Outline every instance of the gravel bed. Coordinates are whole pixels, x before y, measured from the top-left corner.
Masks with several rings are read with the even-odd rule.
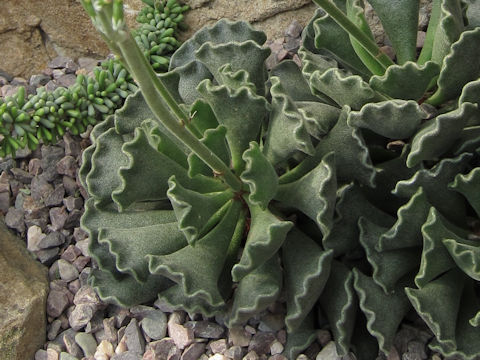
[[[87,234],[78,226],[87,194],[80,184],[78,174],[82,151],[91,144],[87,133],[77,136],[65,135],[56,146],[40,146],[36,151],[23,150],[18,152],[16,158],[0,159],[0,211],[4,213],[6,225],[24,238],[28,248],[40,262],[49,267],[50,290],[47,301],[48,327],[46,344],[36,353],[35,360],[164,360],[259,360],[286,360],[283,352],[287,337],[284,327],[285,303],[279,302],[261,314],[249,320],[246,326],[226,329],[221,318],[205,318],[200,315],[189,315],[181,311],[174,311],[160,302],[136,306],[128,309],[103,303],[86,281],[89,274],[96,265],[89,256]],[[13,95],[19,86],[24,86],[32,94],[37,86],[46,86],[50,91],[59,86],[69,86],[75,82],[75,73],[89,74],[98,63],[96,59],[80,58],[77,63],[71,59],[60,57],[51,61],[42,74],[32,76],[29,81],[19,78],[13,78],[0,71],[0,96]],[[433,335],[414,318],[401,326],[388,360],[403,360],[442,359],[439,355],[430,353],[426,345]],[[266,61],[269,68],[285,58],[301,63],[296,53],[300,44],[301,25],[293,21],[282,38],[267,42],[273,53]],[[335,345],[328,330],[319,330],[317,340],[299,356],[296,360],[348,360],[356,359],[352,353],[342,358],[336,355]]]

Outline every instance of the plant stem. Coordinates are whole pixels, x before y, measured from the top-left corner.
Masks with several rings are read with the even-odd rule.
[[[235,191],[239,191],[242,187],[242,183],[226,164],[205,145],[189,131],[185,127],[188,119],[163,84],[158,78],[131,35],[128,29],[112,31],[110,21],[104,13],[100,12],[98,19],[101,21],[103,27],[106,31],[106,35],[115,45],[119,50],[121,55],[132,75],[141,89],[143,97],[153,113],[162,124],[176,137],[181,141],[201,159],[216,173],[223,177],[226,183]]]
[[[316,4],[322,8],[348,33],[357,40],[360,45],[368,52],[369,52],[385,71],[389,66],[394,65],[393,61],[384,53],[378,48],[377,44],[349,19],[331,0],[313,0]]]

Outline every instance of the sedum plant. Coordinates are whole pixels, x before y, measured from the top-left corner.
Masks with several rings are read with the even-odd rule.
[[[82,0],[87,12],[139,85],[140,91],[127,99],[125,106],[92,130],[92,146],[84,152],[81,178],[90,195],[81,223],[90,235],[90,253],[98,265],[89,280],[103,299],[126,307],[158,298],[172,307],[208,316],[221,315],[229,326],[239,325],[268,307],[282,295],[286,299],[287,357],[292,359],[313,341],[319,326],[330,328],[340,356],[353,350],[359,359],[373,360],[380,351],[388,355],[399,325],[416,312],[435,335],[429,347],[445,355],[474,360],[480,353],[480,240],[478,232],[480,209],[480,95],[480,15],[478,3],[455,0],[435,0],[424,46],[419,55],[416,48],[418,0],[385,1],[370,0],[396,52],[396,63],[378,49],[364,16],[361,0],[313,0],[321,7],[304,31],[300,53],[302,67],[285,60],[268,74],[264,63],[270,51],[264,47],[265,35],[243,22],[222,21],[197,33],[173,54],[168,72],[157,77],[124,25],[121,1]]]
[[[20,87],[16,94],[0,100],[0,158],[10,154],[14,156],[18,149],[27,147],[34,151],[40,142],[53,143],[67,131],[75,135],[85,132],[88,125],[93,125],[103,120],[123,105],[126,97],[136,91],[137,87],[132,78],[118,61],[110,58],[94,69],[93,77],[77,76],[76,84],[68,88],[60,87],[51,92],[42,87],[38,88],[36,94],[25,95],[25,87]],[[178,34],[177,28],[182,24],[184,12],[189,9],[187,5],[181,5],[175,0],[159,0],[155,1],[143,0],[145,5],[141,10],[137,19],[139,27],[133,31],[136,40],[145,55],[156,72],[163,72],[167,70],[171,53],[181,44],[175,39]]]

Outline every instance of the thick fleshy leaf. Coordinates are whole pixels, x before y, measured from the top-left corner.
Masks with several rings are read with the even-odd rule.
[[[468,6],[466,15],[468,20],[468,28],[472,28],[479,27],[480,25],[480,3],[479,3],[475,0],[466,0]]]
[[[233,192],[229,189],[220,192],[202,193],[197,192],[182,186],[181,182],[173,175],[168,181],[169,188],[167,193],[178,220],[178,227],[184,234],[189,244],[193,244],[214,226],[219,219],[223,214],[224,205],[230,201],[234,196]]]
[[[444,59],[450,51],[452,44],[456,42],[464,29],[463,17],[461,0],[440,0],[440,6],[438,16],[438,20],[436,20],[437,28],[436,26],[433,42],[431,59],[440,65],[443,63]]]
[[[359,231],[357,225],[358,221],[361,216],[367,216],[369,220],[373,220],[376,224],[387,228],[393,225],[394,219],[371,204],[365,197],[357,185],[350,184],[338,190],[338,195],[339,199],[336,206],[337,217],[334,221],[334,225],[330,233],[323,238],[322,242],[325,249],[333,249],[335,252],[335,256],[339,256],[355,249],[359,246]]]
[[[344,356],[349,352],[351,339],[355,324],[355,319],[358,306],[358,302],[353,285],[353,273],[344,265],[340,261],[333,260],[331,266],[330,276],[319,300],[321,308],[328,320],[331,327],[331,331],[337,347],[337,351],[340,356]]]
[[[268,209],[262,210],[260,207],[249,204],[251,219],[251,223],[244,250],[240,260],[232,269],[232,277],[234,281],[239,281],[255,269],[262,265],[276,253],[282,245],[288,233],[294,224],[289,221],[285,221],[281,220],[272,214]]]
[[[454,238],[444,238],[443,243],[459,268],[466,274],[475,280],[480,281],[480,245],[478,241],[473,240],[462,239],[457,236]]]
[[[241,204],[237,201],[233,201],[229,207],[228,211],[218,224],[202,238],[198,240],[194,246],[187,246],[173,253],[166,255],[148,255],[149,269],[152,274],[157,274],[162,275],[181,285],[185,296],[203,298],[210,306],[219,306],[224,304],[224,300],[218,288],[217,284],[221,274],[232,235],[235,229],[238,218],[241,208]]]
[[[125,275],[119,278],[114,276],[110,273],[94,269],[89,277],[88,281],[89,285],[93,287],[101,299],[106,302],[115,304],[122,307],[129,307],[154,300],[159,292],[171,286],[172,282],[163,276],[151,275],[146,282],[138,282],[131,276]]]
[[[314,72],[318,71],[322,74],[326,71],[332,68],[338,68],[339,66],[337,62],[333,59],[331,57],[313,52],[305,47],[305,43],[298,49],[298,54],[302,62],[302,69],[301,67],[302,74],[306,81],[310,81],[311,76]],[[314,91],[313,94],[322,100],[322,102],[333,105],[335,104],[332,100],[318,91]]]
[[[466,31],[462,33],[459,40],[451,46],[451,51],[445,58],[439,78],[437,82],[438,89],[427,102],[436,105],[459,96],[464,85],[471,81],[476,80],[480,77],[480,50],[477,45],[480,41],[480,27],[474,30]]]
[[[317,224],[324,236],[329,233],[333,225],[333,217],[335,208],[336,194],[337,188],[334,153],[328,153],[322,160],[318,166],[296,181],[280,185],[274,199],[281,201],[282,203],[300,210]]]
[[[480,191],[479,193],[480,185],[480,167],[475,168],[466,175],[458,174],[455,178],[453,183],[449,185],[450,188],[464,195],[479,217],[480,215]]]
[[[421,66],[414,62],[409,61],[401,65],[393,65],[387,68],[386,72],[381,76],[373,75],[369,82],[371,88],[385,95],[387,95],[395,99],[414,100],[418,100],[423,97],[433,79],[440,73],[440,66],[430,60]]]
[[[377,339],[380,350],[387,354],[391,349],[398,327],[407,313],[411,308],[411,304],[400,286],[397,286],[396,291],[387,295],[383,291],[373,280],[356,269],[353,270],[354,278],[354,287],[358,295],[360,307],[367,319],[367,327],[369,332]]]
[[[315,317],[313,313],[310,313],[305,319],[300,326],[294,333],[288,334],[287,341],[284,352],[288,359],[296,359],[299,354],[307,348],[315,341],[317,332],[315,326]]]
[[[441,8],[443,0],[432,0],[432,7],[430,17],[426,34],[424,42],[423,47],[418,57],[417,63],[422,65],[431,60],[435,37],[440,19],[442,14]],[[437,64],[441,66],[441,62]]]
[[[317,49],[329,51],[334,58],[346,68],[354,73],[363,77],[367,77],[371,74],[368,69],[357,55],[350,41],[349,34],[332,18],[328,15],[325,15],[313,22],[313,28],[315,32],[315,45]],[[335,1],[335,3],[345,14],[346,10],[344,1]]]
[[[242,69],[235,71],[232,68],[232,64],[228,63],[221,66],[217,71],[215,79],[220,85],[224,85],[231,89],[238,89],[244,86],[250,87],[253,92],[257,91],[255,85],[251,79],[250,74],[246,70]]]
[[[354,110],[359,110],[365,104],[384,100],[384,98],[377,93],[358,75],[351,75],[345,74],[342,70],[333,68],[321,73],[318,71],[314,72],[310,78],[310,84],[311,88],[327,96],[332,99],[341,107],[345,105],[349,106]]]
[[[278,77],[270,77],[272,85],[270,90],[272,97],[272,112],[270,116],[268,133],[266,135],[265,143],[263,151],[268,160],[274,165],[282,161],[287,159],[297,151],[301,151],[312,156],[314,152],[313,144],[307,129],[306,121],[286,92],[283,87]],[[285,138],[284,134],[291,134]]]
[[[278,181],[278,177],[273,167],[261,151],[258,144],[255,142],[251,142],[249,149],[245,151],[242,157],[245,162],[246,166],[240,177],[244,183],[248,185],[250,192],[248,196],[250,203],[256,206],[260,206],[262,209],[266,209],[270,200],[272,200],[277,191]]]
[[[397,183],[394,194],[403,197],[411,197],[422,186],[427,198],[427,200],[445,216],[450,220],[459,224],[464,224],[466,211],[464,198],[456,192],[447,188],[448,184],[453,181],[454,177],[458,174],[463,172],[467,168],[467,164],[473,156],[466,153],[452,159],[448,158],[442,160],[431,169],[423,169],[416,172],[414,176],[407,180],[403,180]]]
[[[381,251],[400,249],[410,247],[417,247],[422,245],[421,229],[428,215],[431,205],[428,201],[425,193],[422,187],[419,187],[415,194],[413,194],[407,203],[399,208],[397,212],[397,220],[393,227],[380,236],[376,250]]]
[[[446,220],[442,218],[439,212],[433,208],[430,208],[427,220],[422,227],[423,241],[423,250],[421,256],[421,261],[420,268],[415,278],[415,283],[418,288],[422,288],[430,282],[442,274],[455,267],[455,264],[442,242],[443,238],[451,238],[453,234],[450,229],[445,226]],[[450,223],[448,227],[453,227]]]
[[[417,134],[413,137],[411,151],[407,159],[407,166],[411,167],[416,165],[422,161],[427,160],[432,160],[436,159],[447,151],[461,135],[463,129],[467,123],[478,117],[477,107],[470,103],[463,103],[460,107],[452,111],[440,115],[433,119],[428,121]]]
[[[460,271],[456,269],[452,269],[438,278],[430,282],[421,289],[406,288],[405,291],[416,311],[424,320],[435,335],[437,341],[441,343],[442,347],[451,351],[456,349],[456,334],[457,318],[460,307],[461,297],[460,295],[463,291],[465,280]]]
[[[222,44],[232,42],[243,42],[251,39],[261,46],[266,40],[266,36],[263,32],[255,30],[247,22],[241,21],[234,22],[227,19],[222,19],[211,27],[204,27],[193,36],[182,44],[179,49],[175,52],[170,61],[170,70],[180,66],[182,66],[194,60],[196,51],[205,43]]]
[[[317,301],[325,286],[330,274],[330,268],[333,255],[333,250],[323,251],[317,243],[298,230],[294,229],[289,234],[282,248],[283,265],[285,273],[285,284],[287,300],[287,314],[285,320],[288,332],[291,333],[298,329],[305,318],[310,312]]]
[[[334,106],[318,102],[300,101],[295,103],[299,112],[301,113],[305,121],[306,128],[309,134],[315,138],[320,139],[330,131],[335,125],[341,113],[341,110]]]
[[[279,295],[282,288],[282,271],[278,256],[274,256],[266,262],[245,276],[239,283],[234,295],[234,299],[231,311],[231,316],[228,322],[229,326],[242,325],[250,319],[254,315],[262,311],[275,302]]]
[[[394,1],[388,0],[368,0],[379,17],[382,23],[384,29],[395,50],[399,65],[409,61],[414,61],[416,57],[416,46],[418,22],[419,0],[398,0]]]
[[[190,110],[191,124],[195,129],[201,136],[209,129],[213,129],[217,128],[219,124],[215,117],[215,115],[210,105],[202,100],[198,98],[192,105]]]
[[[362,217],[359,221],[360,235],[360,241],[366,252],[367,258],[373,269],[373,280],[382,290],[386,294],[390,294],[394,293],[400,279],[411,272],[418,267],[418,260],[421,252],[421,248],[415,248],[406,247],[398,249],[378,252],[376,248],[378,244],[378,240],[386,229],[373,223]],[[402,238],[398,239],[398,242],[401,242]]]
[[[265,95],[265,81],[267,77],[267,71],[265,65],[265,61],[271,52],[269,48],[264,48],[254,41],[250,40],[242,43],[238,43],[230,42],[226,44],[218,44],[206,43],[194,54],[210,71],[217,79],[223,78],[219,72],[223,65],[230,64],[232,71],[244,70],[249,74],[250,78],[257,90],[257,94],[261,96]]]
[[[459,105],[460,107],[462,103],[469,102],[478,106],[480,103],[480,79],[476,80],[468,83],[463,87],[461,95],[459,99]],[[477,125],[478,123],[474,124],[468,124],[471,125]]]
[[[421,123],[427,116],[421,109],[419,105],[414,101],[392,100],[375,103],[365,104],[360,111],[350,111],[347,122],[351,126],[365,128],[385,137],[393,139],[404,139],[412,136]]]
[[[180,97],[183,103],[188,105],[192,104],[200,97],[198,92],[197,87],[203,80],[208,79],[213,80],[213,75],[208,69],[205,65],[198,61],[192,61],[180,67],[178,67],[168,73],[178,74],[178,80],[176,93],[178,93],[178,97]]]
[[[233,166],[237,171],[241,171],[244,165],[241,157],[243,153],[248,147],[250,142],[256,140],[265,117],[267,113],[267,108],[268,104],[265,98],[254,94],[249,87],[242,87],[233,91],[225,86],[216,86],[212,84],[210,80],[205,80],[198,86],[198,90],[211,107],[219,124],[224,126],[227,130],[226,137],[231,153]],[[242,122],[237,120],[242,118]]]

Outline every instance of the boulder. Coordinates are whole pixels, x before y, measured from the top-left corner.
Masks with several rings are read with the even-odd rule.
[[[2,360],[26,360],[33,359],[35,352],[43,346],[46,336],[46,302],[48,290],[47,268],[37,262],[27,250],[23,241],[12,234],[5,226],[3,217],[0,217],[0,310],[0,352]]]

